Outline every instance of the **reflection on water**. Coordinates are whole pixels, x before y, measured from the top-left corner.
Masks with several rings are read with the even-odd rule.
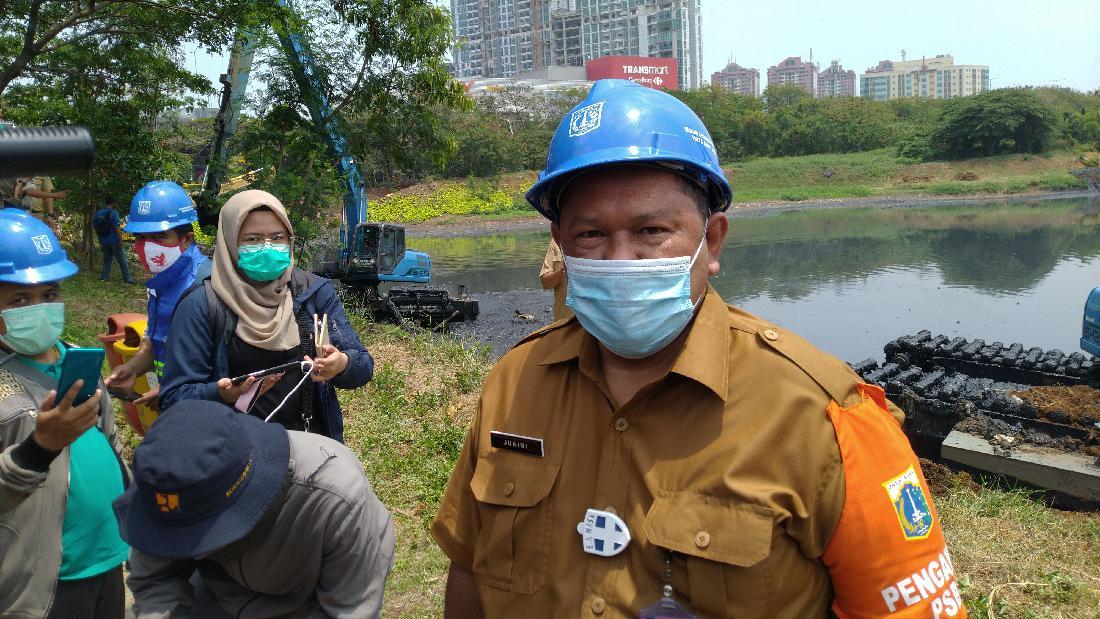
[[[732,219],[730,234],[721,257],[722,273],[711,281],[729,302],[799,332],[817,345],[849,361],[881,356],[882,345],[889,339],[924,328],[941,333],[1074,351],[1080,336],[1081,313],[1087,292],[1100,283],[1100,200],[1070,199],[1035,202],[995,202],[915,208],[873,209],[847,208],[780,213],[772,216]],[[432,255],[434,281],[466,283],[472,291],[499,291],[538,287],[537,277],[548,238],[548,231],[470,237],[417,239],[411,243]]]

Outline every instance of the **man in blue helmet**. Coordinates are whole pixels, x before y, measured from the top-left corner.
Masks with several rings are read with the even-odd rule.
[[[693,112],[671,95],[624,81],[603,80],[564,118],[553,137],[546,168],[526,197],[548,220],[564,255],[568,304],[576,316],[534,332],[501,359],[487,378],[464,447],[432,527],[433,537],[451,560],[445,606],[445,617],[801,617],[964,616],[943,537],[915,457],[899,427],[900,413],[876,386],[864,385],[846,365],[779,327],[729,306],[707,282],[718,273],[732,194],[707,129]],[[904,494],[918,509],[897,502]]]
[[[155,407],[158,403],[159,381],[162,376],[166,356],[165,347],[172,315],[182,294],[209,272],[210,264],[196,243],[192,225],[197,219],[197,211],[190,197],[181,186],[171,181],[152,181],[137,192],[131,202],[130,213],[123,231],[135,234],[135,251],[146,270],[153,275],[146,283],[148,294],[147,329],[137,353],[127,362],[116,367],[107,380],[107,386],[131,390],[137,377],[152,372],[151,389],[134,403]]]
[[[7,617],[53,617],[69,619],[123,618],[125,597],[121,569],[130,548],[121,539],[110,503],[123,492],[128,475],[120,455],[121,446],[110,401],[100,390],[83,403],[72,405],[82,381],[60,395],[55,390],[69,346],[59,339],[64,325],[64,305],[60,282],[78,271],[46,224],[19,209],[2,209],[0,217],[0,323],[0,615]]]

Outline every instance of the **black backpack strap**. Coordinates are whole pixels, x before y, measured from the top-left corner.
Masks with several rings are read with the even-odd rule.
[[[206,297],[208,313],[210,319],[213,326],[214,341],[216,344],[224,333],[226,328],[228,309],[215,292],[212,286],[210,279],[203,279],[202,284]]]
[[[307,383],[304,387],[305,391],[302,396],[301,403],[301,412],[304,430],[308,432],[327,434],[327,423],[321,419],[314,419],[314,414],[317,409],[316,396],[317,390],[315,385],[307,378]],[[313,329],[312,316],[303,310],[296,315],[296,320],[300,337],[299,356],[308,356],[312,359],[316,359],[317,353],[313,339]]]

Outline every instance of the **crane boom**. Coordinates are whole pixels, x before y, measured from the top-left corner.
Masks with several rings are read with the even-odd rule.
[[[351,233],[359,224],[367,221],[367,203],[364,180],[348,146],[347,141],[317,75],[316,65],[305,40],[300,33],[282,23],[275,30],[287,57],[309,113],[314,124],[322,135],[344,188],[344,206],[340,232],[341,257],[346,258],[348,249],[351,244]],[[291,9],[287,0],[277,0],[280,7]]]
[[[224,172],[228,141],[237,131],[246,90],[258,42],[258,34],[245,29],[238,29],[231,54],[227,73],[220,76],[219,80],[223,86],[219,110],[214,122],[214,140],[205,154],[205,161],[200,162],[203,169],[201,195],[204,203],[209,203],[220,193]]]

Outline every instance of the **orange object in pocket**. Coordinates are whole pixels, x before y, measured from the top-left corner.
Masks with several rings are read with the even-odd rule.
[[[845,502],[839,522],[823,556],[834,586],[835,596],[832,608],[839,618],[890,617],[964,618],[968,615],[962,603],[955,577],[955,572],[926,482],[918,461],[896,420],[889,414],[883,389],[860,383],[861,402],[843,409],[835,401],[829,405],[828,414],[836,433],[842,459],[845,479]]]

